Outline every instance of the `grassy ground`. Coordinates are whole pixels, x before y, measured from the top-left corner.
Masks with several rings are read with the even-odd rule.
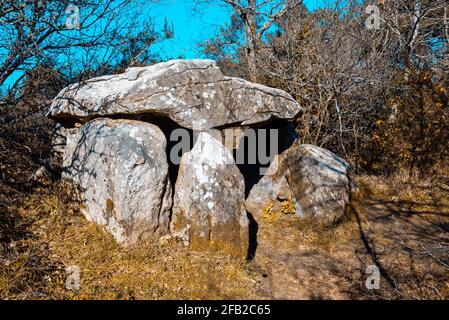
[[[123,248],[116,245],[111,236],[95,225],[87,222],[79,213],[77,203],[71,199],[65,185],[56,182],[47,187],[34,187],[28,196],[8,207],[9,216],[14,218],[13,227],[9,231],[9,241],[4,237],[0,245],[0,299],[7,299],[279,299],[374,299],[385,298],[438,299],[449,298],[449,206],[448,187],[444,182],[420,185],[417,181],[407,182],[377,177],[358,177],[361,194],[354,202],[354,209],[348,220],[336,226],[330,227],[284,215],[274,221],[259,220],[258,243],[255,260],[244,262],[217,256],[187,252],[181,244],[174,242],[152,244],[148,243],[133,247]],[[373,264],[378,266],[382,273],[380,290],[365,289],[366,267]],[[66,266],[77,265],[81,270],[81,286],[79,292],[66,289]]]
[[[75,203],[65,195],[64,186],[56,185],[50,189],[38,191],[17,208],[18,217],[27,228],[27,233],[19,239],[4,245],[0,271],[0,298],[27,299],[171,299],[183,298],[190,299],[250,298],[255,296],[251,289],[257,276],[247,263],[230,260],[223,257],[188,253],[179,243],[145,244],[128,248],[123,248],[117,245],[111,236],[92,223],[88,223],[80,214]],[[73,265],[81,268],[81,287],[78,293],[65,289],[66,267]]]
[[[376,299],[385,298],[438,299],[449,298],[449,178],[426,180],[405,174],[389,177],[357,176],[360,192],[353,202],[353,210],[346,221],[331,227],[318,224],[311,220],[301,220],[289,215],[282,215],[278,218],[258,221],[258,243],[255,258],[246,262],[206,254],[190,253],[177,242],[141,244],[135,247],[123,248],[116,245],[111,236],[95,225],[87,222],[80,213],[77,202],[72,199],[66,186],[59,182],[45,181],[33,184],[27,179],[48,157],[48,136],[42,119],[27,118],[0,128],[0,299],[263,299]],[[66,289],[66,267],[77,265],[81,271],[81,286],[79,292]],[[382,274],[379,290],[366,290],[366,267],[370,265],[376,265]]]
[[[336,226],[321,225],[311,220],[300,220],[285,216],[271,224],[261,222],[259,226],[259,244],[255,262],[269,269],[272,281],[267,292],[269,298],[299,299],[449,299],[449,187],[441,182],[424,183],[404,177],[391,177],[387,179],[380,177],[365,176],[356,178],[361,190],[358,198],[353,201],[353,211],[348,220]],[[366,270],[369,265],[376,265],[381,273],[380,290],[367,290],[365,283],[368,276]]]

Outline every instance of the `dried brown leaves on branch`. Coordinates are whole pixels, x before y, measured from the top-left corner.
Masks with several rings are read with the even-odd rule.
[[[259,39],[255,56],[257,67],[255,73],[248,67],[252,58],[248,55],[243,46],[237,47],[236,56],[230,56],[224,48],[227,44],[238,44],[243,34],[237,32],[239,25],[238,19],[206,44],[206,51],[220,61],[230,74],[238,74],[288,91],[307,109],[298,123],[299,135],[303,142],[316,144],[330,149],[351,161],[357,170],[361,169],[371,172],[392,172],[400,167],[415,168],[426,171],[447,161],[447,154],[444,147],[448,135],[449,43],[449,8],[446,1],[408,0],[379,2],[380,20],[380,29],[366,29],[365,22],[369,16],[365,11],[366,6],[356,1],[334,2],[326,7],[310,12],[302,6],[297,6],[278,19],[263,39]]]

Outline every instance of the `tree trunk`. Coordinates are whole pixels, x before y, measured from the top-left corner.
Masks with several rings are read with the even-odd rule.
[[[247,71],[249,80],[253,82],[257,82],[257,59],[256,55],[258,39],[257,40],[256,19],[256,0],[248,0],[248,6],[246,12],[245,27],[245,31],[247,46],[246,50],[247,62]]]

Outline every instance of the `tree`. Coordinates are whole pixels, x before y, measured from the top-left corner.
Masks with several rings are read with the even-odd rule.
[[[80,0],[0,0],[0,87],[14,74],[18,74],[14,89],[21,83],[27,72],[37,66],[51,60],[55,68],[71,77],[82,74],[84,70],[100,69],[109,65],[120,64],[124,60],[133,61],[134,57],[128,54],[141,53],[157,40],[148,20],[141,16],[149,2],[141,0],[100,0],[96,1]],[[131,52],[126,49],[128,43],[139,44],[139,48]],[[77,20],[79,15],[79,26]]]
[[[243,30],[244,42],[244,47],[247,64],[247,77],[252,81],[257,81],[258,70],[257,61],[257,56],[260,45],[266,32],[271,28],[281,19],[286,15],[289,10],[292,10],[302,4],[302,0],[216,0],[223,4],[229,6],[232,10],[234,15],[233,24],[239,21]],[[198,5],[212,1],[210,0],[197,0]]]
[[[448,155],[440,141],[446,141],[449,129],[445,123],[449,116],[448,96],[449,90],[449,46],[446,32],[448,6],[445,0],[403,0],[379,2],[380,16],[380,29],[367,29],[365,23],[367,18],[366,5],[373,2],[349,1],[334,1],[332,5],[310,12],[298,6],[289,11],[276,21],[276,28],[266,34],[258,44],[257,59],[258,82],[287,91],[306,109],[298,121],[299,138],[304,143],[312,143],[329,149],[351,161],[355,168],[388,172],[402,166],[411,169],[414,165],[426,171],[439,159],[447,159]],[[220,34],[208,43],[210,52],[220,56],[222,65],[228,60],[234,71],[248,64],[244,46],[235,45],[233,52],[224,52],[220,43],[236,43],[235,39],[239,39],[237,22],[219,30]],[[220,49],[214,51],[214,45]]]

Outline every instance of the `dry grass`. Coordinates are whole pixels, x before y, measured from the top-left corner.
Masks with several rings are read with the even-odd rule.
[[[359,239],[357,223],[351,218],[337,225],[331,225],[318,222],[313,219],[301,219],[294,215],[282,214],[277,214],[275,219],[260,219],[258,226],[258,245],[256,253],[255,262],[259,267],[267,273],[269,282],[265,289],[266,297],[272,299],[343,299],[352,298],[347,293],[350,289],[351,283],[358,285],[360,276],[357,272],[360,268],[359,263],[351,260],[355,242]]]
[[[255,259],[260,267],[266,270],[270,278],[274,279],[266,290],[269,298],[304,299],[447,299],[449,295],[449,191],[439,179],[426,180],[414,174],[401,173],[391,177],[362,176],[356,179],[361,190],[353,197],[353,207],[345,221],[333,226],[320,223],[313,219],[304,219],[280,214],[274,219],[260,219],[258,237],[259,244]],[[377,290],[366,290],[366,268],[371,265],[377,266],[381,272],[381,288]]]
[[[449,269],[445,266],[449,260],[448,252],[449,198],[444,182],[416,180],[412,177],[380,177],[364,176],[357,178],[361,191],[347,220],[333,226],[319,223],[311,219],[302,220],[290,214],[280,214],[275,220],[260,219],[257,234],[258,246],[254,260],[245,262],[215,255],[188,252],[181,244],[171,241],[160,243],[144,243],[131,247],[119,247],[110,235],[97,225],[87,222],[80,213],[78,203],[72,199],[67,186],[59,182],[46,187],[34,187],[9,204],[5,212],[12,219],[0,244],[0,299],[279,299],[395,299],[400,298],[423,299],[441,299],[449,297]],[[366,265],[378,265],[382,271],[381,290],[369,291],[364,287]],[[67,275],[65,268],[74,265],[81,269],[81,286],[79,292],[65,288]]]
[[[117,245],[111,236],[95,225],[86,221],[78,211],[76,203],[70,198],[59,183],[51,189],[38,191],[28,199],[16,210],[21,220],[28,225],[29,235],[18,241],[11,242],[6,250],[5,258],[0,261],[3,265],[0,274],[0,298],[5,299],[167,299],[206,299],[255,298],[255,280],[257,276],[248,263],[217,256],[187,252],[183,246],[175,242],[160,244],[143,243],[138,246],[124,248]],[[81,287],[78,293],[65,288],[65,266],[77,265],[81,270]]]
[[[354,204],[356,210],[360,217],[360,231],[365,240],[364,247],[369,248],[371,258],[383,271],[383,275],[389,286],[378,295],[389,298],[424,299],[447,299],[449,295],[449,188],[444,187],[444,178],[439,177],[423,179],[418,173],[411,173],[402,172],[386,178],[369,176],[359,177],[358,181],[364,195],[362,200]]]
[[[79,211],[78,203],[71,198],[65,185],[55,182],[49,185],[33,184],[27,179],[42,163],[46,163],[50,154],[48,136],[48,120],[33,117],[0,126],[0,299],[199,299],[256,298],[261,274],[253,264],[214,255],[190,253],[178,243],[153,244],[147,243],[127,248],[118,247],[110,235],[97,226],[86,221]],[[65,284],[67,276],[65,269],[73,264],[81,268],[81,289],[77,292],[66,289]],[[15,118],[17,109],[12,107],[10,117]]]

